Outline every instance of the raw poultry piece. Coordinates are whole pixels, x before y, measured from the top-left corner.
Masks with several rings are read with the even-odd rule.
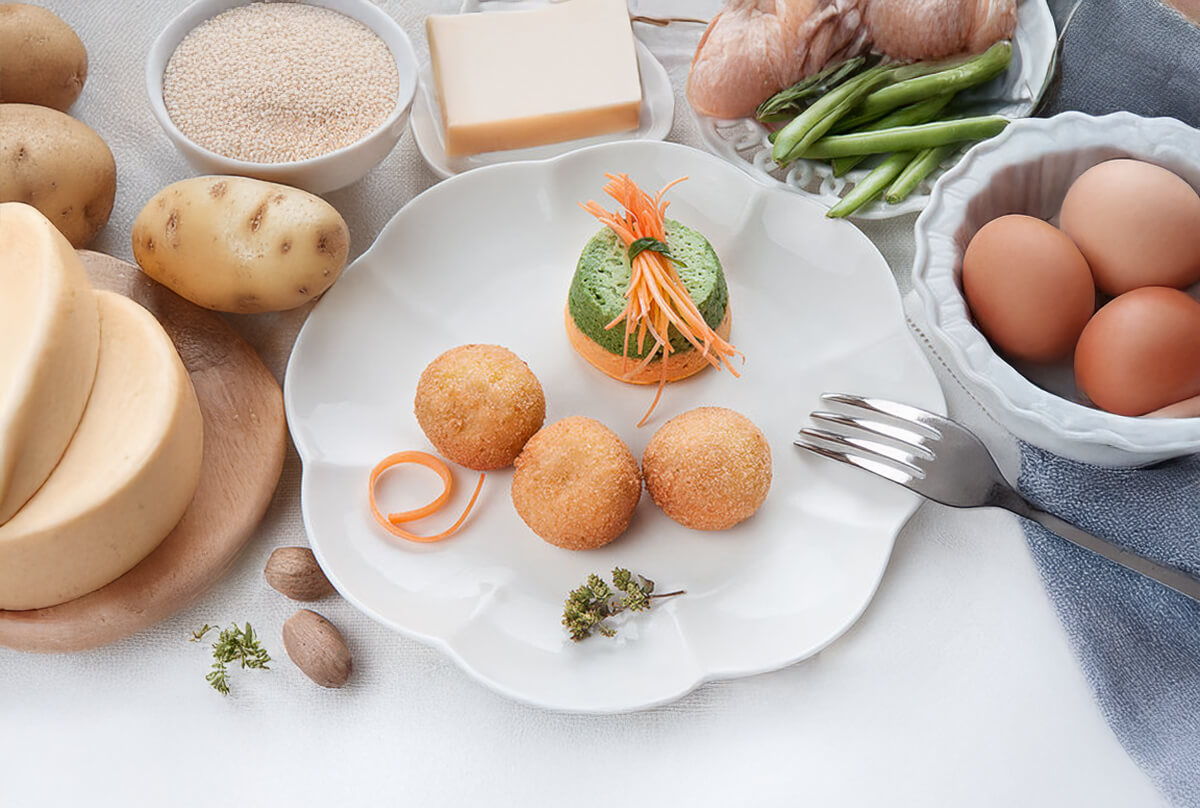
[[[700,42],[690,72],[687,91],[689,101],[698,112],[720,118],[749,117],[760,102],[830,63],[873,50],[898,59],[935,59],[962,52],[980,52],[998,40],[1012,37],[1016,21],[1016,0],[728,0],[723,10],[712,20]]]
[[[981,52],[997,41],[1012,37],[1018,14],[1015,0],[871,0],[866,11],[867,27],[876,50],[893,58],[908,60],[937,59],[964,52]]]

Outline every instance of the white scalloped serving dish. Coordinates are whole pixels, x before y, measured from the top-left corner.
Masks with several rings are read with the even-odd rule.
[[[700,115],[693,110],[701,138],[708,149],[764,182],[782,185],[828,208],[837,203],[870,171],[868,167],[856,169],[838,179],[827,162],[815,160],[798,160],[785,168],[778,167],[772,159],[768,128],[752,118],[726,120]],[[1055,23],[1046,0],[1019,0],[1017,27],[1013,39],[1013,63],[1004,75],[972,93],[972,101],[987,102],[986,111],[1016,119],[1032,114],[1044,91],[1053,65],[1057,39]],[[859,209],[851,218],[867,220],[887,219],[922,210],[928,204],[933,184],[941,173],[961,158],[961,152],[955,152],[907,198],[896,204],[886,204],[880,200]]]
[[[791,442],[824,391],[843,390],[895,398],[944,412],[942,394],[930,366],[906,327],[892,275],[876,248],[852,224],[827,220],[819,207],[781,189],[763,186],[714,156],[677,144],[637,141],[591,146],[553,160],[485,166],[438,183],[405,206],[314,308],[295,343],[283,389],[291,434],[303,460],[302,513],[313,551],[332,582],[349,602],[385,625],[436,646],[482,683],[507,696],[547,708],[584,712],[630,711],[674,700],[704,682],[773,670],[814,654],[845,631],[867,607],[887,564],[895,536],[919,503],[915,494],[873,476],[800,451]],[[548,424],[569,415],[590,415],[617,431],[638,458],[657,427],[674,415],[700,405],[723,405],[744,413],[762,429],[772,449],[774,478],[768,500],[752,518],[725,532],[695,532],[672,522],[644,495],[628,531],[610,545],[590,552],[568,552],[541,541],[519,518],[510,502],[511,469],[488,472],[479,503],[461,533],[432,545],[395,540],[375,524],[366,508],[368,472],[391,451],[429,448],[412,412],[417,379],[426,363],[453,346],[471,342],[504,344],[528,362],[546,391]],[[732,340],[747,358],[740,378],[710,370],[668,387],[648,427],[634,427],[655,393],[651,388],[622,384],[595,370],[573,351],[563,329],[563,308],[580,249],[601,226],[576,203],[603,197],[604,173],[625,171],[648,189],[687,175],[669,194],[671,215],[707,235],[726,269],[733,323]],[[688,590],[621,624],[618,636],[572,643],[560,623],[564,597],[591,573],[605,573],[618,564],[655,579],[661,590]],[[420,470],[399,470],[382,482],[384,508],[401,509],[424,503],[436,493]],[[475,475],[458,468],[456,491],[438,525],[461,510]]]
[[[1069,111],[1049,119],[1029,119],[1015,122],[1001,135],[972,149],[936,183],[929,205],[917,220],[913,283],[925,309],[926,333],[933,345],[994,418],[1022,440],[1068,458],[1104,466],[1137,466],[1200,451],[1200,418],[1152,419],[1114,415],[1086,405],[1074,386],[1068,362],[1052,368],[1015,367],[997,354],[973,323],[961,291],[962,255],[971,237],[989,220],[1008,213],[1023,213],[1055,221],[1068,187],[1088,168],[1107,159],[1130,157],[1161,165],[1200,189],[1200,132],[1170,118],[1147,119],[1125,112],[1096,117]]]

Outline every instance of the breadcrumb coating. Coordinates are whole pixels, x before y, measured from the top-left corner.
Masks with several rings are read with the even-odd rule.
[[[642,477],[636,460],[626,444],[612,431],[594,419],[573,415],[544,428],[531,439],[516,461],[511,490],[512,500],[517,513],[536,534],[549,543],[570,550],[593,549],[607,544],[625,531],[630,522],[641,495]]]
[[[771,485],[772,465],[770,448],[763,434],[748,418],[732,410],[718,407],[701,407],[681,414],[669,420],[652,437],[643,455],[642,468],[647,487],[655,503],[673,520],[687,527],[702,530],[724,530],[752,516],[765,500]]]
[[[441,455],[454,462],[472,469],[484,471],[506,467],[512,463],[530,438],[542,427],[545,415],[545,397],[539,381],[526,364],[516,354],[501,346],[472,344],[450,349],[434,360],[423,372],[417,386],[414,409],[419,424],[427,437]]]

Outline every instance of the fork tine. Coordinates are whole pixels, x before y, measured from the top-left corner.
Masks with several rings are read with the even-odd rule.
[[[813,411],[810,417],[815,421],[858,430],[868,434],[898,442],[915,454],[919,454],[932,461],[934,454],[925,444],[927,436],[919,432],[881,421],[823,411]]]
[[[931,412],[905,404],[884,399],[840,393],[825,393],[820,396],[823,401],[840,404],[844,406],[866,410],[881,415],[888,416],[903,422],[908,426],[919,428],[935,439],[942,437],[942,431],[935,425],[946,422],[943,417]]]
[[[918,458],[911,454],[895,447],[875,441],[841,435],[837,433],[817,428],[805,428],[800,430],[800,435],[807,438],[813,438],[834,445],[840,450],[859,455],[865,455],[867,459],[877,462],[886,461],[896,465],[911,478],[923,479],[926,475],[916,464]]]
[[[793,441],[796,446],[823,456],[867,471],[899,484],[907,486],[913,480],[912,476],[901,470],[888,464],[830,449],[802,439],[798,438]]]

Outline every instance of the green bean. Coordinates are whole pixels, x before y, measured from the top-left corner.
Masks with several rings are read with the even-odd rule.
[[[830,209],[825,215],[829,218],[845,218],[878,197],[913,160],[915,153],[910,151],[891,154],[852,188],[849,193]]]
[[[842,177],[868,157],[870,155],[860,155],[856,156],[844,157],[830,159],[830,163],[834,177]]]
[[[915,150],[964,141],[982,140],[999,134],[1010,122],[1001,116],[994,115],[935,122],[920,125],[893,127],[884,130],[828,136],[819,140],[799,157],[822,159]]]
[[[831,65],[819,72],[800,81],[788,88],[777,93],[759,105],[754,116],[761,122],[780,122],[798,114],[802,110],[805,100],[823,95],[860,70],[866,63],[866,57],[859,56],[846,61]]]
[[[866,95],[886,81],[893,68],[877,66],[867,70],[821,97],[782,129],[778,133],[772,149],[772,157],[779,165],[785,165],[798,157],[829,130],[839,118],[843,116]]]
[[[885,193],[884,198],[888,204],[896,204],[904,199],[956,149],[957,145],[945,145],[926,149],[920,152],[916,156],[896,178]]]
[[[904,68],[897,69],[894,82],[867,95],[846,124],[867,122],[899,107],[924,99],[932,95],[959,91],[985,83],[1004,72],[1012,61],[1012,44],[1007,41],[1000,41],[982,53],[953,63],[939,71],[905,79]]]
[[[952,99],[954,93],[945,93],[904,107],[894,111],[859,131],[875,131],[900,126],[921,124],[933,121]],[[859,164],[867,155],[837,158],[832,160],[834,175],[840,177]]]

